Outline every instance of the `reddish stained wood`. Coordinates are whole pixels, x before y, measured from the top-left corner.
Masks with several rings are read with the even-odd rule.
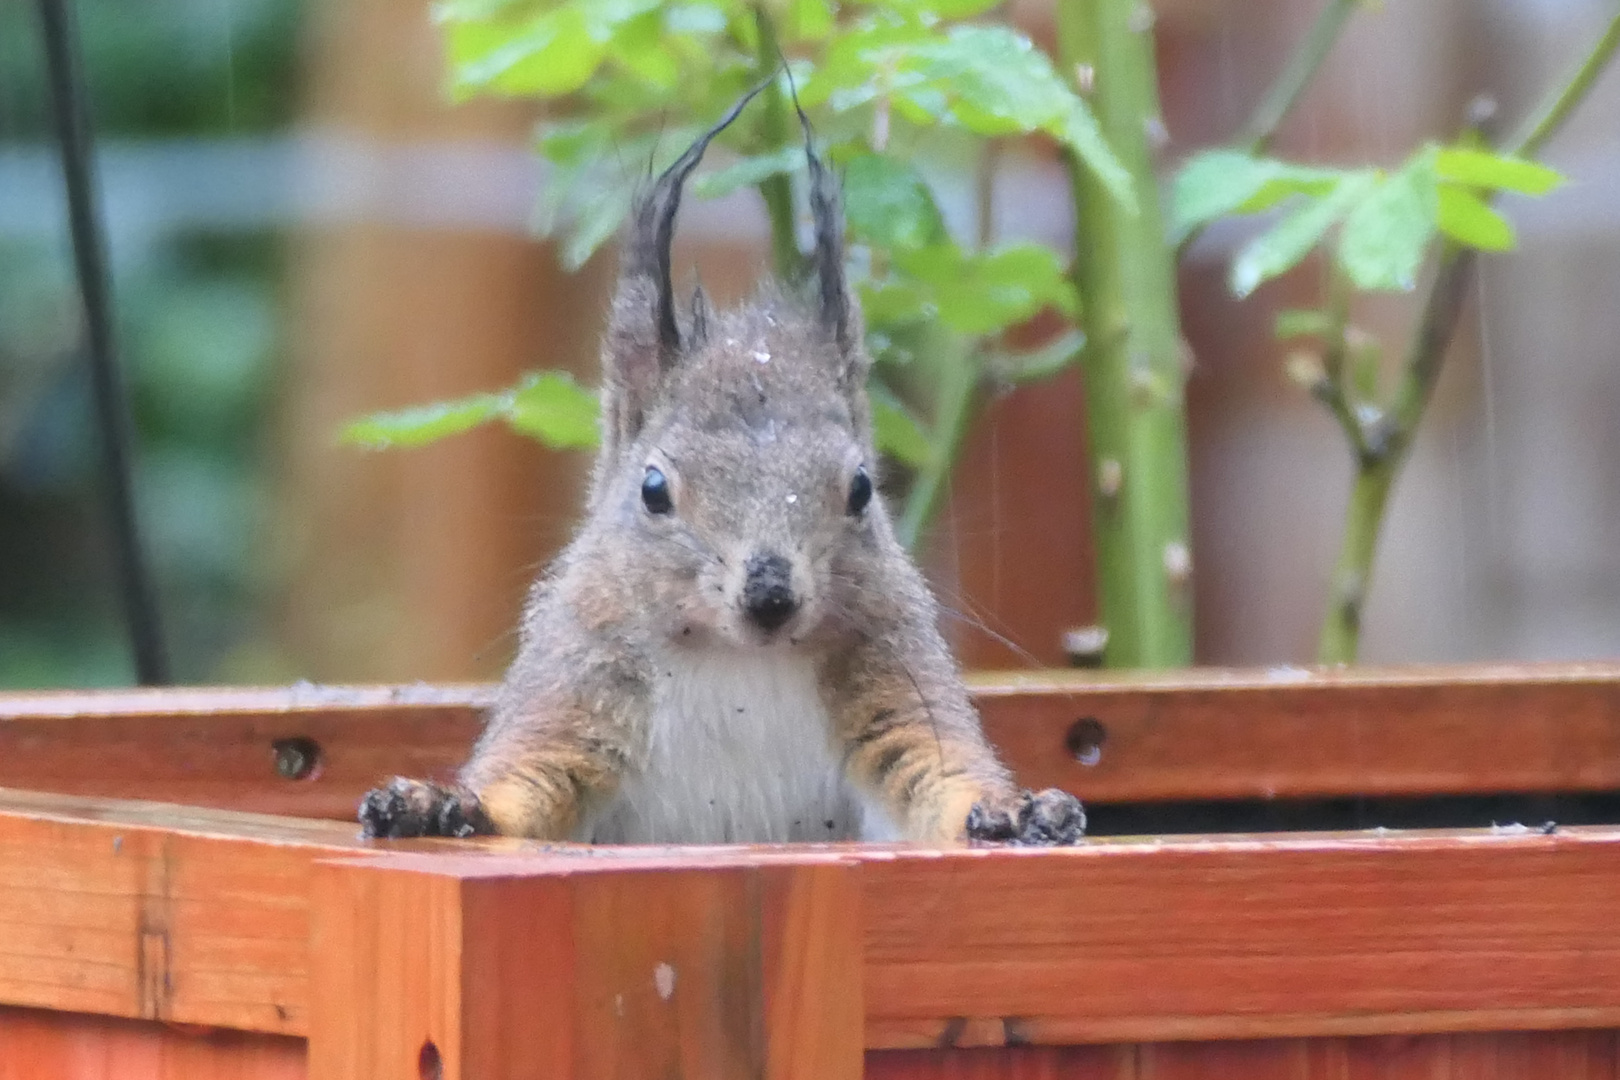
[[[358,1080],[375,1076],[406,1076],[426,1057],[441,1063],[446,1080],[494,1080],[676,1076],[786,1080],[858,1080],[862,1069],[859,894],[852,861],[815,853],[767,859],[711,855],[685,860],[599,860],[567,856],[462,858],[397,855],[318,868],[314,904],[311,1052],[311,1080]]]
[[[301,1039],[215,1029],[183,1029],[170,1025],[86,1014],[0,1007],[0,1080],[305,1080],[305,1042]]]
[[[310,864],[316,856],[358,853],[352,826],[163,806],[5,792],[0,795],[0,1003],[301,1035],[307,1021],[305,968]]]
[[[971,680],[990,736],[1026,785],[1063,787],[1099,804],[1174,800],[1620,790],[1620,664],[1560,664],[1336,672],[1202,670],[1138,677],[1071,672],[993,673]],[[465,757],[491,693],[486,686],[131,691],[0,695],[0,785],[109,797],[166,799],[202,806],[350,820],[364,790],[388,775],[449,776]],[[271,748],[276,739],[311,738],[321,747],[320,770],[306,781],[277,776]],[[1099,721],[1106,737],[1094,766],[1077,762],[1067,746],[1068,731],[1082,717]]]
[[[854,861],[864,922],[865,1043],[868,1049],[1014,1043],[1054,1044],[1620,1026],[1620,922],[1612,916],[1620,885],[1620,827],[1543,834],[1486,832],[1104,841],[1062,851],[990,850],[932,852],[852,846],[805,849],[576,849],[501,842],[373,845],[380,859],[415,859],[423,874],[545,882],[558,872],[601,880],[607,898],[574,911],[606,911],[610,901],[624,917],[593,924],[586,913],[570,924],[585,942],[649,919],[658,885],[620,891],[614,879],[660,867],[674,877],[716,866],[775,867],[820,854]],[[0,1002],[183,1020],[294,1034],[309,1030],[307,950],[312,862],[363,849],[348,826],[14,793],[0,798],[0,924],[14,929],[0,937]],[[534,936],[492,914],[468,947],[492,950],[487,965],[546,970],[556,962],[524,959]],[[766,907],[832,930],[844,909],[809,890],[800,916],[791,900]],[[161,959],[167,978],[142,977],[141,956]],[[440,922],[401,918],[399,937]],[[799,955],[799,965],[826,958],[824,943]],[[157,947],[140,949],[154,925],[166,927]]]

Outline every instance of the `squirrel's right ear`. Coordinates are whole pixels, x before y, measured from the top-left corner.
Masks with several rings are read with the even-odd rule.
[[[671,279],[671,245],[684,183],[699,164],[710,142],[735,119],[746,105],[770,83],[768,79],[745,93],[715,125],[704,133],[633,201],[627,233],[623,241],[619,280],[613,297],[604,344],[604,419],[607,437],[620,444],[634,438],[641,428],[664,374],[677,362],[682,348]]]

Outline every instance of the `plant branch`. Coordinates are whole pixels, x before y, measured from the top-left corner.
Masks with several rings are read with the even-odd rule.
[[[1236,142],[1253,155],[1263,153],[1270,145],[1282,123],[1319,70],[1353,11],[1364,0],[1330,0],[1287,61],[1283,69],[1242,128]]]
[[[1351,663],[1357,658],[1362,607],[1370,584],[1374,556],[1391,488],[1399,472],[1434,389],[1477,267],[1478,252],[1447,241],[1442,244],[1436,272],[1402,366],[1402,373],[1383,423],[1371,436],[1357,462],[1357,471],[1346,519],[1344,539],[1332,583],[1332,592],[1319,643],[1318,660],[1323,663]],[[1509,141],[1508,152],[1530,157],[1557,131],[1578,106],[1620,45],[1620,17],[1618,13],[1570,77],[1527,122],[1523,133]]]
[[[756,186],[765,203],[770,224],[773,263],[778,278],[789,283],[801,280],[806,272],[806,261],[798,245],[792,183],[790,174],[778,173],[761,180]],[[787,108],[780,86],[774,80],[763,94],[762,136],[768,150],[775,150],[788,145],[789,131]],[[757,71],[762,79],[782,64],[782,55],[776,30],[769,14],[762,5],[755,5],[754,12],[758,41]]]
[[[963,440],[981,394],[981,365],[979,357],[964,343],[958,343],[959,355],[941,355],[939,378],[933,424],[932,455],[915,476],[896,529],[899,540],[909,549],[915,550],[924,529],[932,519],[945,495]],[[947,345],[941,353],[953,352]]]
[[[1507,153],[1531,158],[1556,133],[1589,91],[1592,85],[1620,46],[1620,12],[1617,12],[1592,49],[1572,73],[1560,91],[1552,95],[1526,122],[1523,129],[1505,144]]]
[[[1347,359],[1349,351],[1349,311],[1350,287],[1342,271],[1335,265],[1330,267],[1329,300],[1328,310],[1330,323],[1323,356],[1323,378],[1311,388],[1313,395],[1324,404],[1339,424],[1358,461],[1364,459],[1369,452],[1366,432],[1361,420],[1356,414],[1345,386]]]
[[[1139,208],[1134,215],[1123,209],[1072,154],[1068,166],[1076,210],[1074,281],[1085,316],[1086,342],[1081,359],[1085,379],[1090,462],[1096,481],[1091,522],[1095,539],[1100,622],[1109,631],[1104,662],[1113,667],[1172,667],[1191,663],[1192,639],[1183,353],[1172,253],[1166,241],[1148,132],[1159,116],[1152,30],[1140,17],[1140,0],[1058,0],[1057,21],[1062,71],[1091,71],[1090,85],[1076,88],[1090,98],[1106,140],[1131,174]]]

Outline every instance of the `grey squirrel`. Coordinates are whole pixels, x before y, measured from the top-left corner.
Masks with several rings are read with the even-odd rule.
[[[519,647],[482,736],[454,784],[398,778],[364,796],[359,815],[366,836],[503,835],[607,843],[695,843],[886,839],[948,844],[973,839],[1039,844],[1074,843],[1084,831],[1084,810],[1069,793],[1021,791],[987,743],[952,656],[936,627],[937,604],[897,538],[875,484],[875,461],[860,311],[843,273],[844,224],[837,185],[814,151],[804,122],[814,243],[808,303],[771,284],[740,309],[716,314],[699,288],[684,319],[675,311],[669,253],[683,186],[713,140],[765,84],[744,96],[638,197],[632,210],[603,346],[602,437],[584,521],[572,542],[533,586],[522,618]]]

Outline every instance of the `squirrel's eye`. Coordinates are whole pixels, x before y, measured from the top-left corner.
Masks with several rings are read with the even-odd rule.
[[[673,505],[668,482],[664,474],[655,466],[647,466],[641,489],[642,503],[651,514],[667,514],[673,509]]]
[[[847,512],[852,516],[861,514],[869,503],[873,494],[873,488],[871,480],[864,466],[859,466],[851,484],[847,504]]]

